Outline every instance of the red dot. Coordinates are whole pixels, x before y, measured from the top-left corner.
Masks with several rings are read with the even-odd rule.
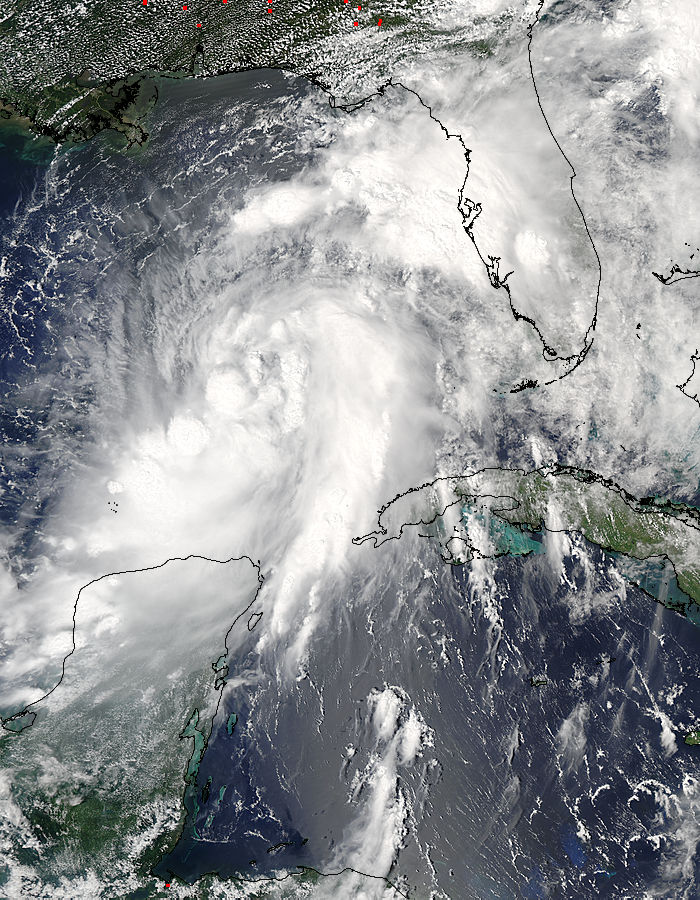
[[[381,27],[382,21],[381,17],[378,21],[378,28],[380,25]]]
[[[356,21],[352,24],[354,24],[354,26],[358,26],[359,25],[358,21]]]

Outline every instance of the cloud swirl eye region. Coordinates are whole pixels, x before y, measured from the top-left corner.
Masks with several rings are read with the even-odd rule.
[[[269,69],[197,79],[154,76],[93,91],[85,72],[78,87],[89,98],[59,135],[91,134],[82,144],[29,143],[0,127],[0,154],[17,139],[17,178],[0,201],[0,269],[3,402],[0,525],[0,896],[21,897],[367,898],[505,896],[684,895],[689,897],[698,795],[694,771],[698,609],[697,406],[693,398],[695,243],[673,216],[674,193],[692,207],[692,127],[681,116],[693,97],[666,58],[643,53],[658,22],[647,3],[639,31],[594,6],[483,1],[431,11],[431,30],[408,40],[417,8],[383,16],[382,29],[350,28],[353,44],[328,36],[322,65],[310,80]],[[210,76],[212,29],[205,23],[193,65]],[[670,86],[662,104],[644,86],[657,66]],[[35,125],[51,115],[60,91],[34,110]],[[107,128],[119,116],[119,134],[140,137],[127,148]],[[371,48],[392,47],[390,67]],[[671,136],[684,164],[672,167]],[[106,119],[88,118],[104,99]]]
[[[406,184],[383,185],[376,174],[357,177],[352,150],[378,154],[374,114],[342,119],[301,86],[274,75],[274,86],[243,78],[240,100],[199,117],[193,100],[190,121],[169,118],[167,101],[153,143],[135,158],[116,154],[101,141],[54,156],[33,206],[27,204],[15,224],[17,237],[4,265],[5,292],[14,293],[8,366],[16,410],[41,404],[46,418],[8,462],[9,475],[4,544],[11,564],[4,578],[2,685],[6,735],[3,766],[37,816],[59,817],[70,838],[58,839],[42,863],[14,875],[39,886],[44,870],[58,871],[62,852],[76,855],[65,877],[77,878],[94,850],[87,837],[100,834],[95,877],[119,882],[148,841],[125,846],[118,831],[174,835],[188,746],[194,785],[198,743],[208,740],[226,679],[249,686],[273,670],[282,691],[305,671],[309,643],[360,562],[347,554],[353,538],[396,478],[423,478],[434,466],[434,442],[449,420],[436,409],[436,321],[424,303],[431,243],[439,245],[428,215],[403,224],[396,205],[416,202]],[[109,827],[109,804],[140,810],[134,818]],[[13,843],[40,826],[31,816],[15,823]],[[115,759],[124,762],[125,775],[115,780]],[[396,228],[388,245],[377,237]],[[151,740],[156,720],[161,743]],[[253,105],[255,91],[268,102]],[[326,132],[320,147],[311,137]]]

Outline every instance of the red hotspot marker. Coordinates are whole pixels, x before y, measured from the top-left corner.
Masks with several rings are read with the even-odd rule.
[[[378,21],[378,28],[380,25],[381,27],[382,21],[381,17]]]
[[[354,26],[358,26],[359,24],[358,20],[357,22],[356,20],[353,24]]]

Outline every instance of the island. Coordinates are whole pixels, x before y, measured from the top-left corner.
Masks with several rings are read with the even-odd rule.
[[[370,540],[376,548],[388,540],[399,539],[405,531],[415,529],[420,535],[436,542],[444,562],[459,566],[475,558],[528,555],[542,550],[543,536],[548,532],[577,533],[613,556],[623,576],[662,603],[700,625],[700,508],[656,497],[637,498],[610,479],[585,469],[555,464],[528,471],[504,468],[486,468],[470,474],[439,478],[400,494],[379,510],[377,529],[353,540],[358,545]]]

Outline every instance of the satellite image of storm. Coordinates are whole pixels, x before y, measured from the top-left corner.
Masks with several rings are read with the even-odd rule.
[[[0,900],[545,900],[700,900],[700,4],[689,0],[1,0],[0,22]]]

